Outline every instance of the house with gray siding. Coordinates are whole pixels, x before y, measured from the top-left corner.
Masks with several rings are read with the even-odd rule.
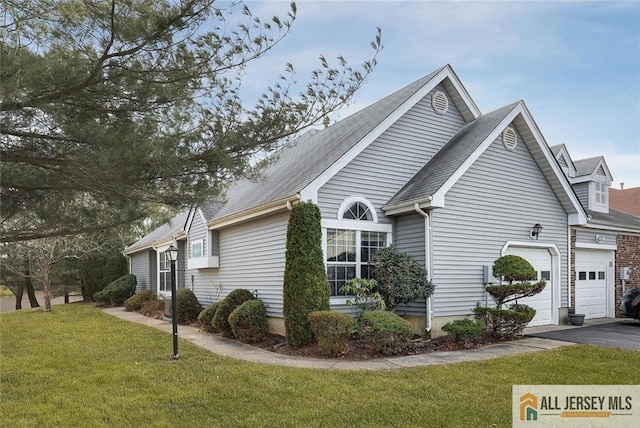
[[[570,306],[577,313],[585,314],[586,318],[614,317],[619,312],[620,298],[625,289],[640,287],[640,218],[630,213],[614,209],[610,205],[610,187],[613,177],[603,156],[577,160],[572,160],[566,145],[558,145],[551,148],[587,214],[587,223],[583,225],[574,225],[571,229],[571,252],[573,259],[569,290],[570,296]]]
[[[521,255],[532,263],[540,278],[549,282],[543,293],[523,301],[538,310],[532,325],[559,324],[571,306],[571,227],[586,225],[588,217],[566,174],[545,140],[523,100],[483,115],[449,64],[327,128],[308,132],[275,153],[257,180],[245,179],[231,185],[220,202],[189,210],[126,249],[140,287],[156,291],[160,297],[166,294],[166,272],[162,253],[172,241],[180,250],[178,285],[191,288],[203,305],[218,301],[237,288],[253,290],[266,305],[272,331],[284,334],[282,299],[287,224],[291,207],[301,201],[311,201],[320,207],[323,251],[331,293],[331,309],[353,313],[338,290],[348,278],[369,276],[371,268],[370,259],[380,248],[393,245],[417,259],[436,286],[433,296],[404,306],[396,311],[413,323],[416,332],[440,333],[443,323],[470,315],[474,306],[492,304],[484,288],[495,280],[489,273],[494,259],[507,254]],[[538,235],[531,234],[534,224],[544,227]]]

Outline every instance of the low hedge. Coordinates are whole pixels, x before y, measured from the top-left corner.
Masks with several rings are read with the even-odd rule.
[[[483,328],[482,322],[469,319],[459,319],[445,324],[442,328],[442,330],[450,334],[456,342],[462,343],[471,342],[476,342],[482,338]]]
[[[510,305],[510,309],[503,309],[480,307],[474,308],[475,318],[483,323],[486,330],[491,332],[494,336],[504,338],[511,338],[521,333],[526,326],[535,317],[536,310],[526,305],[520,304]]]
[[[228,320],[230,314],[239,306],[245,302],[251,300],[255,300],[255,298],[249,290],[243,289],[236,289],[230,293],[221,301],[213,318],[212,323],[213,327],[224,336],[229,337],[234,337],[233,332]]]
[[[358,336],[361,341],[374,352],[386,355],[391,355],[400,351],[409,344],[413,336],[413,328],[411,324],[393,312],[385,311],[367,311],[363,313],[360,322],[360,328]]]
[[[134,294],[136,286],[136,277],[131,274],[126,274],[110,283],[102,290],[93,295],[93,299],[98,302],[109,303],[113,306],[121,305],[130,297]]]
[[[228,318],[228,321],[235,337],[242,342],[253,343],[262,341],[268,335],[268,326],[266,308],[261,300],[247,300],[231,312]]]
[[[181,288],[177,290],[176,298],[177,302],[178,320],[181,323],[190,323],[196,320],[202,309],[195,294],[189,288]]]
[[[319,347],[325,352],[333,356],[344,354],[347,350],[349,340],[353,331],[354,320],[349,316],[345,314],[333,311],[315,311],[308,314],[308,320]]]
[[[148,301],[157,300],[156,294],[150,290],[142,290],[129,298],[124,302],[124,306],[127,311],[137,312],[141,310],[144,304]]]
[[[199,313],[197,320],[201,322],[203,329],[210,332],[215,332],[215,328],[213,326],[212,322],[220,302],[216,302],[209,305]]]

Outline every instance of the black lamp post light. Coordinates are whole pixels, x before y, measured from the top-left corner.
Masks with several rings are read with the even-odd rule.
[[[178,323],[177,302],[176,295],[176,261],[178,257],[178,250],[172,243],[165,252],[166,257],[169,259],[171,268],[170,272],[171,276],[171,289],[172,311],[172,315],[171,317],[172,321],[173,343],[173,351],[172,360],[179,360],[178,347],[178,331],[177,327]]]

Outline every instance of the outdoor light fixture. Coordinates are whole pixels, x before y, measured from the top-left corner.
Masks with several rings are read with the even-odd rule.
[[[178,347],[178,332],[177,328],[178,320],[177,306],[176,291],[176,261],[178,257],[178,250],[172,243],[165,251],[165,255],[170,262],[171,270],[170,272],[171,276],[171,289],[172,311],[171,317],[172,321],[173,341],[173,353],[172,360],[179,360]]]
[[[536,241],[538,239],[539,235],[543,228],[539,223],[536,223],[530,230],[530,237],[535,237]]]

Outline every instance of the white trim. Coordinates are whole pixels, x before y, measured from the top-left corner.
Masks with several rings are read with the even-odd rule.
[[[321,227],[324,228],[341,229],[362,231],[383,232],[392,233],[393,225],[389,223],[374,223],[369,221],[347,220],[323,219],[321,221]]]
[[[338,211],[337,219],[342,220],[345,212],[351,205],[358,202],[366,205],[372,215],[372,223],[378,223],[378,217],[375,208],[372,203],[365,198],[361,196],[352,196],[345,199],[341,204]],[[355,220],[358,221],[366,221],[364,220]],[[342,221],[348,221],[347,219]]]
[[[576,242],[575,246],[577,250],[579,248],[584,249],[601,250],[605,251],[608,250],[617,250],[617,245],[615,244],[602,244],[592,243]]]
[[[350,149],[339,159],[330,166],[303,189],[300,192],[302,200],[310,200],[317,204],[318,200],[318,191],[324,185],[336,174],[348,164],[383,133],[436,87],[448,78],[475,118],[479,117],[481,113],[475,105],[450,66],[448,64],[415,93],[381,122],[371,131]]]
[[[298,203],[301,199],[301,194],[295,194],[275,201],[246,210],[216,219],[210,221],[205,223],[208,229],[220,229],[268,215],[281,211],[288,211],[292,204]]]
[[[189,240],[188,255],[188,259],[193,259],[202,258],[206,256],[205,252],[204,239],[202,238],[201,238],[193,240]],[[201,250],[201,255],[197,257],[194,256],[193,247],[198,244],[200,244]]]
[[[219,256],[206,256],[204,257],[196,258],[192,258],[187,260],[187,269],[196,269],[215,268],[219,268]]]
[[[185,224],[185,228],[184,231],[188,234],[189,231],[191,227],[195,214],[195,212],[196,210],[192,208],[190,211]]]
[[[561,300],[561,291],[562,287],[561,280],[561,254],[555,243],[534,242],[512,241],[507,241],[503,246],[501,250],[501,256],[503,256],[508,248],[515,247],[534,249],[547,249],[550,253],[551,257],[552,279],[552,285],[554,288],[552,291],[551,313],[552,311],[552,323],[556,325],[559,324],[559,311]]]

